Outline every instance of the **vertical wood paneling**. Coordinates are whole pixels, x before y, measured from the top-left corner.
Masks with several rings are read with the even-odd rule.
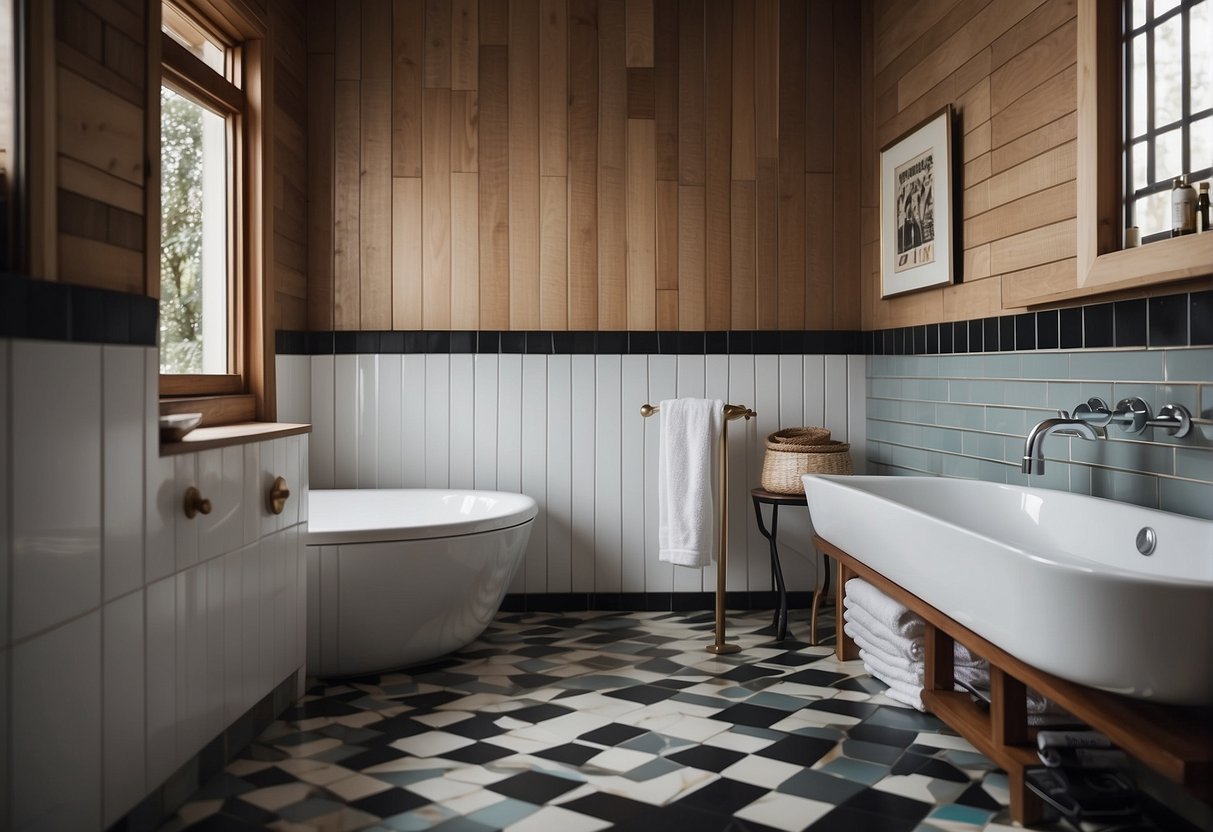
[[[778,324],[780,329],[804,328],[805,270],[805,205],[804,182],[805,92],[806,74],[805,33],[806,17],[805,8],[799,0],[780,0],[779,127],[779,214],[778,218],[779,284],[779,309]]]
[[[427,88],[423,89],[423,175],[422,180],[423,202],[423,326],[428,329],[448,329],[451,321],[451,246],[450,89]]]
[[[679,187],[675,181],[658,180],[656,184],[656,289],[661,290],[678,290],[678,230],[679,226],[678,197]]]
[[[509,12],[509,0],[480,0],[478,25],[481,45],[506,46],[508,42]]]
[[[832,172],[833,166],[835,92],[834,62],[835,36],[833,28],[833,5],[826,3],[813,5],[812,13],[808,17],[808,40],[807,111],[810,115],[805,131],[805,171],[810,172]]]
[[[451,15],[452,30],[451,37],[451,90],[476,90],[478,82],[478,58],[480,41],[478,30],[479,0],[453,0]]]
[[[678,317],[680,330],[704,330],[706,317],[705,248],[705,195],[703,187],[679,185],[678,190]]]
[[[755,255],[755,224],[756,218],[755,181],[733,181],[731,185],[731,329],[750,330],[757,328],[756,308]]]
[[[540,194],[540,328],[546,330],[566,330],[568,322],[568,282],[567,277],[568,233],[567,178],[562,176],[542,176]]]
[[[835,230],[833,213],[835,201],[834,178],[833,173],[807,173],[805,177],[806,211],[806,259],[807,285],[805,318],[810,328],[829,329],[833,321],[833,300],[834,272],[833,243]]]
[[[510,45],[508,49],[509,77],[509,290],[510,329],[538,329],[540,316],[539,230],[539,119],[538,0],[510,0]]]
[[[756,176],[755,151],[755,10],[752,2],[734,2],[732,26],[732,84],[731,179],[736,180],[754,180]]]
[[[565,0],[541,0],[540,7],[539,57],[540,75],[540,172],[542,176],[566,176],[568,163],[568,30],[567,7]]]
[[[451,328],[459,330],[474,330],[479,328],[479,312],[480,308],[478,270],[480,261],[478,212],[479,198],[479,177],[477,173],[451,173]]]
[[[652,67],[654,63],[654,0],[626,0],[626,66],[631,67]]]
[[[361,178],[360,93],[358,80],[337,80],[335,84],[335,99],[333,127],[334,145],[334,219],[333,228],[334,278],[334,329],[355,330],[360,328],[360,182]]]
[[[423,83],[425,88],[441,88],[450,89],[452,76],[451,70],[452,0],[425,0],[425,36],[423,48]]]
[[[679,0],[678,43],[678,143],[678,178],[680,185],[702,186],[705,180],[704,49],[704,0]]]
[[[598,0],[569,0],[570,57],[569,150],[569,328],[575,330],[596,329],[598,325],[597,142],[598,118]]]
[[[360,329],[389,329],[392,324],[392,274],[391,91],[391,6],[388,0],[362,0],[361,137],[360,226]]]
[[[451,153],[452,172],[471,173],[478,171],[478,93],[472,89],[451,92],[451,136],[452,140]]]
[[[861,325],[861,287],[864,279],[860,267],[862,217],[861,213],[862,187],[861,167],[863,139],[868,134],[861,128],[861,61],[860,10],[853,4],[843,4],[835,9],[834,20],[835,42],[835,75],[834,194],[833,259],[832,280],[834,307],[831,325],[836,329],[859,329]],[[861,148],[861,156],[855,153],[856,147]]]
[[[420,329],[423,321],[422,207],[423,203],[422,182],[421,178],[392,178],[392,329]]]
[[[627,186],[627,328],[631,330],[650,330],[656,327],[656,191],[654,178],[655,162],[655,134],[653,120],[632,119],[628,121]]]
[[[599,8],[599,141],[598,164],[598,330],[622,330],[628,327],[627,248],[626,228],[627,76],[625,61],[625,9],[623,3],[602,3]]]
[[[394,176],[421,177],[422,72],[424,33],[424,7],[414,0],[394,0],[392,28],[393,37],[392,74],[392,171]]]
[[[778,267],[778,226],[779,204],[778,170],[779,138],[778,126],[779,50],[771,46],[779,42],[779,0],[755,0],[755,65],[754,88],[756,173],[755,211],[756,283],[756,321],[759,329],[775,329],[779,322]]]
[[[333,54],[309,54],[308,61],[308,247],[308,279],[307,292],[309,329],[326,330],[335,328],[333,319],[335,306],[333,278],[334,212],[334,95]]]
[[[480,321],[483,328],[504,329],[509,328],[509,148],[508,125],[508,64],[506,46],[482,46],[480,55],[479,112],[479,179]]]
[[[707,237],[705,326],[709,330],[717,331],[729,329],[731,319],[731,257],[730,248],[732,113],[732,3],[728,0],[706,0],[705,28],[706,40],[706,230]]]
[[[654,0],[654,100],[656,140],[656,177],[662,181],[678,181],[678,122],[679,118],[678,95],[678,0]]]

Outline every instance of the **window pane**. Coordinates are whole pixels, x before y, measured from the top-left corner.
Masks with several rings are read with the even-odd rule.
[[[165,3],[162,7],[162,30],[221,75],[225,75],[226,69],[225,65],[226,51],[217,41],[205,32],[191,19],[179,11],[171,4]]]
[[[1190,63],[1193,75],[1192,79],[1191,106],[1193,112],[1198,112],[1213,107],[1213,0],[1204,0],[1191,8],[1190,39],[1192,54]],[[1194,167],[1202,167],[1198,162]]]
[[[1144,33],[1134,38],[1132,54],[1133,58],[1132,73],[1130,79],[1130,88],[1132,99],[1132,137],[1144,135],[1147,128],[1147,39],[1148,35]]]
[[[1180,129],[1176,128],[1165,133],[1159,134],[1156,144],[1155,182],[1169,182],[1185,172],[1182,155],[1182,138]]]
[[[1180,0],[1154,0],[1154,14],[1156,18],[1175,8],[1180,5]]]
[[[1169,232],[1171,228],[1170,203],[1170,191],[1164,191],[1144,197],[1136,202],[1135,223],[1138,227],[1142,238],[1164,231]]]
[[[1148,153],[1148,142],[1142,141],[1133,144],[1132,155],[1132,189],[1136,191],[1144,188],[1149,184],[1148,179],[1147,157]]]
[[[1190,136],[1191,162],[1189,169],[1193,171],[1205,169],[1213,166],[1213,117],[1207,117],[1192,124]]]
[[[226,243],[227,209],[227,126],[224,118],[163,86],[161,90],[161,235],[160,361],[162,373],[228,373],[227,326],[228,259]]]
[[[1158,128],[1179,120],[1182,114],[1182,17],[1178,15],[1158,26],[1155,31],[1154,52],[1154,127]]]
[[[1129,22],[1132,28],[1139,28],[1146,20],[1146,0],[1132,0],[1131,7],[1131,18]]]

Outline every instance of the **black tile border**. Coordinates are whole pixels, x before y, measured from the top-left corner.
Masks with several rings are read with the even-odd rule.
[[[140,295],[35,279],[10,273],[0,273],[0,338],[12,338],[120,345],[156,346],[158,331],[158,300]]]
[[[708,592],[621,592],[617,593],[507,593],[499,609],[506,612],[643,611],[663,611],[678,612],[715,610],[715,594]],[[773,610],[777,605],[777,593],[773,591],[731,591],[726,593],[726,608],[736,610]],[[812,593],[807,591],[789,591],[787,595],[789,609],[808,609],[812,602]]]
[[[1213,290],[958,321],[866,331],[626,331],[594,332],[590,331],[326,332],[278,331],[276,352],[281,355],[319,355],[376,352],[383,354],[420,353],[655,355],[937,355],[1096,348],[1151,348],[1213,345]]]

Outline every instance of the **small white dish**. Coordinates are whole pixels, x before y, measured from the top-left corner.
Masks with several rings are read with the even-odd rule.
[[[159,416],[159,426],[161,441],[169,442],[180,441],[201,423],[203,414],[199,413],[180,413]]]

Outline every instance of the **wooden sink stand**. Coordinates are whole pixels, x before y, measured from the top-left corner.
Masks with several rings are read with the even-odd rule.
[[[1165,706],[1112,694],[1065,680],[1032,667],[997,647],[824,539],[814,535],[813,544],[837,562],[836,621],[836,654],[841,661],[858,658],[858,646],[842,632],[844,587],[848,579],[859,576],[924,619],[924,686],[922,700],[927,709],[1008,773],[1012,819],[1025,825],[1040,821],[1043,808],[1040,799],[1025,785],[1025,769],[1041,765],[1036,753],[1035,728],[1028,726],[1026,700],[1028,686],[1057,703],[1083,722],[1107,736],[1115,745],[1164,777],[1185,787],[1205,803],[1213,803],[1213,708]],[[991,703],[987,709],[953,687],[953,651],[956,641],[990,662]]]

